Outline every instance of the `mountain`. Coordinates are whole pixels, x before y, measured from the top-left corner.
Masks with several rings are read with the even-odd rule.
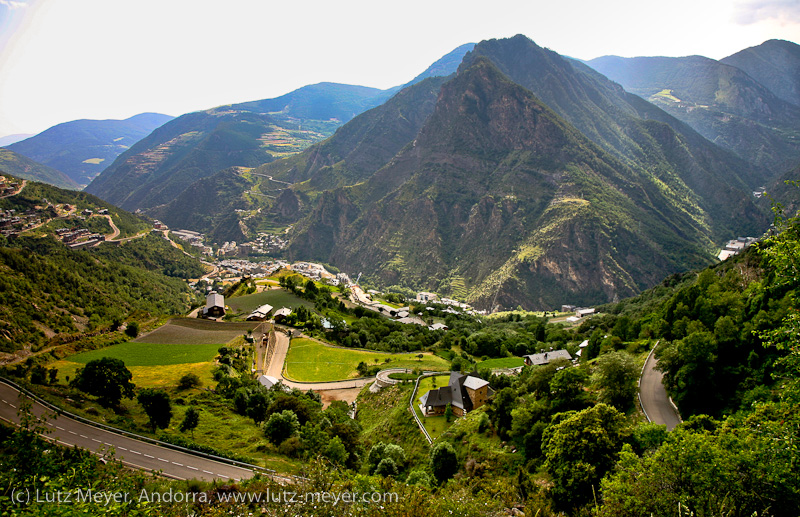
[[[783,171],[800,160],[800,108],[780,98],[739,68],[701,56],[673,57],[646,57],[624,58],[613,56],[604,56],[585,63],[607,77],[621,84],[625,89],[646,99],[689,125],[712,142],[732,151],[745,160],[768,169],[767,176]]]
[[[34,136],[33,134],[14,134],[0,137],[0,147],[6,147],[12,144],[28,138]]]
[[[434,77],[445,77],[455,72],[463,59],[464,55],[474,48],[475,43],[468,43],[458,47],[435,62],[422,73],[404,86],[409,86],[420,82],[424,79]]]
[[[532,92],[541,100],[590,139],[641,173],[654,174],[669,185],[674,185],[677,200],[685,195],[677,193],[687,189],[694,192],[704,209],[724,219],[711,218],[717,240],[730,231],[730,225],[740,224],[726,214],[731,203],[749,203],[742,198],[749,189],[763,180],[764,172],[732,154],[714,145],[687,125],[640,97],[626,92],[617,84],[582,63],[566,59],[554,52],[540,47],[523,35],[508,39],[484,41],[465,57],[464,64],[480,56],[488,57],[510,78]]]
[[[73,180],[60,171],[34,161],[7,148],[0,148],[0,174],[9,174],[24,179],[39,181],[64,188],[77,190],[79,187]]]
[[[443,85],[434,110],[413,141],[365,182],[320,193],[310,214],[295,225],[288,255],[321,260],[355,271],[363,271],[382,283],[432,288],[446,294],[466,286],[469,301],[487,309],[497,305],[545,308],[565,302],[594,303],[639,290],[658,281],[666,272],[683,270],[690,264],[708,263],[716,229],[755,231],[764,226],[764,218],[745,194],[719,182],[697,166],[692,171],[697,185],[707,182],[725,190],[733,216],[715,208],[673,174],[658,175],[629,165],[595,144],[531,93],[502,73],[493,61],[480,55],[482,42],[460,67],[458,76]],[[566,60],[517,39],[524,51],[511,53],[518,64],[541,56],[560,66],[565,78],[577,76]],[[644,122],[665,148],[686,146],[667,124]],[[538,55],[526,56],[525,47]],[[535,76],[543,70],[527,70]]]
[[[772,39],[765,42],[760,45],[748,48],[722,59],[722,63],[737,67],[768,88],[778,97],[800,107],[800,45],[789,41]]]
[[[161,128],[123,154],[87,187],[88,191],[128,209],[151,208],[171,201],[192,183],[229,167],[254,167],[301,151],[310,145],[331,136],[339,127],[357,115],[383,103],[402,87],[381,90],[360,86],[324,83],[303,87],[281,97],[225,106],[181,116]],[[462,46],[441,59],[423,74],[452,73],[468,46]]]
[[[444,78],[434,77],[405,88],[383,104],[361,114],[340,128],[329,139],[311,146],[302,152],[261,166],[251,171],[238,168],[226,169],[194,183],[169,203],[147,210],[148,214],[174,227],[187,228],[205,233],[216,242],[245,240],[244,227],[249,228],[250,232],[284,227],[295,222],[310,210],[312,198],[325,189],[356,184],[367,179],[412,141],[433,109]],[[246,215],[238,224],[235,209]]]
[[[77,120],[56,125],[39,134],[8,146],[9,149],[55,169],[60,170],[81,186],[85,186],[104,169],[113,162],[116,157],[157,128],[173,118],[169,116],[155,113],[143,113],[124,120]]]

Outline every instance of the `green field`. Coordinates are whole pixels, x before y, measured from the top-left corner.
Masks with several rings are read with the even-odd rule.
[[[519,357],[507,357],[503,358],[497,358],[479,362],[476,366],[478,370],[487,368],[490,369],[513,368],[519,367],[524,365],[524,360]]]
[[[117,358],[123,360],[127,366],[159,366],[191,363],[208,362],[214,359],[220,344],[166,344],[127,342],[105,348],[77,354],[69,357],[70,362],[85,364],[92,360],[107,357]]]
[[[235,323],[221,322],[192,318],[180,318],[171,320],[165,325],[135,340],[136,343],[168,344],[203,345],[214,344],[220,345],[224,344],[258,326],[258,322]]]
[[[418,353],[395,354],[354,349],[350,349],[327,346],[311,339],[305,338],[292,339],[285,364],[285,377],[298,382],[323,382],[349,379],[358,377],[357,366],[362,361],[370,366],[381,365],[386,368],[420,368],[424,370],[441,371],[449,369],[449,362],[430,353],[424,353],[421,361],[416,357]]]
[[[267,304],[271,305],[276,310],[285,307],[293,309],[301,305],[305,306],[313,309],[314,304],[306,300],[302,299],[291,293],[282,289],[271,289],[262,292],[226,299],[226,303],[234,312],[241,313],[250,312],[262,305]]]
[[[255,322],[241,323],[223,323],[199,319],[177,318],[170,321],[165,325],[133,341],[74,355],[47,365],[58,369],[58,379],[62,382],[74,378],[75,372],[91,360],[110,357],[122,360],[133,375],[133,382],[140,387],[167,387],[177,385],[180,378],[187,373],[195,373],[206,387],[213,383],[212,372],[214,359],[220,346],[241,338],[246,331],[259,325]]]

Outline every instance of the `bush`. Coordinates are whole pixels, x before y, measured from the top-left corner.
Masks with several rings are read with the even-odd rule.
[[[126,328],[125,330],[125,334],[133,338],[137,337],[139,334],[139,326],[137,322],[133,321],[129,323],[128,323]]]
[[[294,411],[286,409],[280,412],[273,413],[264,425],[265,436],[275,445],[279,445],[297,433],[300,427],[298,418]]]
[[[197,375],[192,373],[188,373],[181,377],[178,384],[178,390],[185,390],[201,386],[201,381]]]
[[[430,457],[432,473],[440,484],[454,476],[459,467],[455,450],[452,445],[446,442],[437,443],[431,450]]]

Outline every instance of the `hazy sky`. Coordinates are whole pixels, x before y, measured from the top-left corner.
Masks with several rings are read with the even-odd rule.
[[[613,0],[599,1],[429,0],[379,1],[253,0],[0,0],[0,136],[15,133],[37,133],[56,123],[83,118],[124,118],[147,111],[176,115],[229,103],[275,97],[304,85],[327,81],[386,88],[407,82],[440,57],[461,44],[522,34],[562,54],[587,59],[607,54],[680,56],[698,54],[718,59],[771,38],[800,42],[800,0]]]

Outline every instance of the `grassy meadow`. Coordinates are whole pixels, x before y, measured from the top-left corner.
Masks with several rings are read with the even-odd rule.
[[[477,363],[476,367],[478,370],[486,368],[491,369],[514,368],[524,366],[524,360],[520,357],[505,357],[503,358],[498,358],[490,359]]]
[[[399,354],[333,347],[308,338],[298,338],[291,341],[290,348],[286,359],[284,376],[298,382],[323,382],[349,379],[358,377],[357,365],[362,361],[370,366],[381,365],[387,368],[420,368],[424,370],[441,371],[449,369],[449,362],[430,353],[424,353],[422,360],[417,358],[419,352]]]
[[[247,330],[255,327],[258,323],[223,323],[197,319],[179,319],[172,320],[165,325],[135,340],[104,348],[76,354],[47,365],[58,369],[58,378],[60,382],[66,382],[67,377],[74,378],[75,372],[90,361],[106,357],[121,359],[133,375],[133,382],[140,387],[155,387],[164,388],[177,385],[180,378],[187,373],[195,373],[206,387],[213,382],[212,376],[213,360],[220,346],[227,344],[241,337]]]

